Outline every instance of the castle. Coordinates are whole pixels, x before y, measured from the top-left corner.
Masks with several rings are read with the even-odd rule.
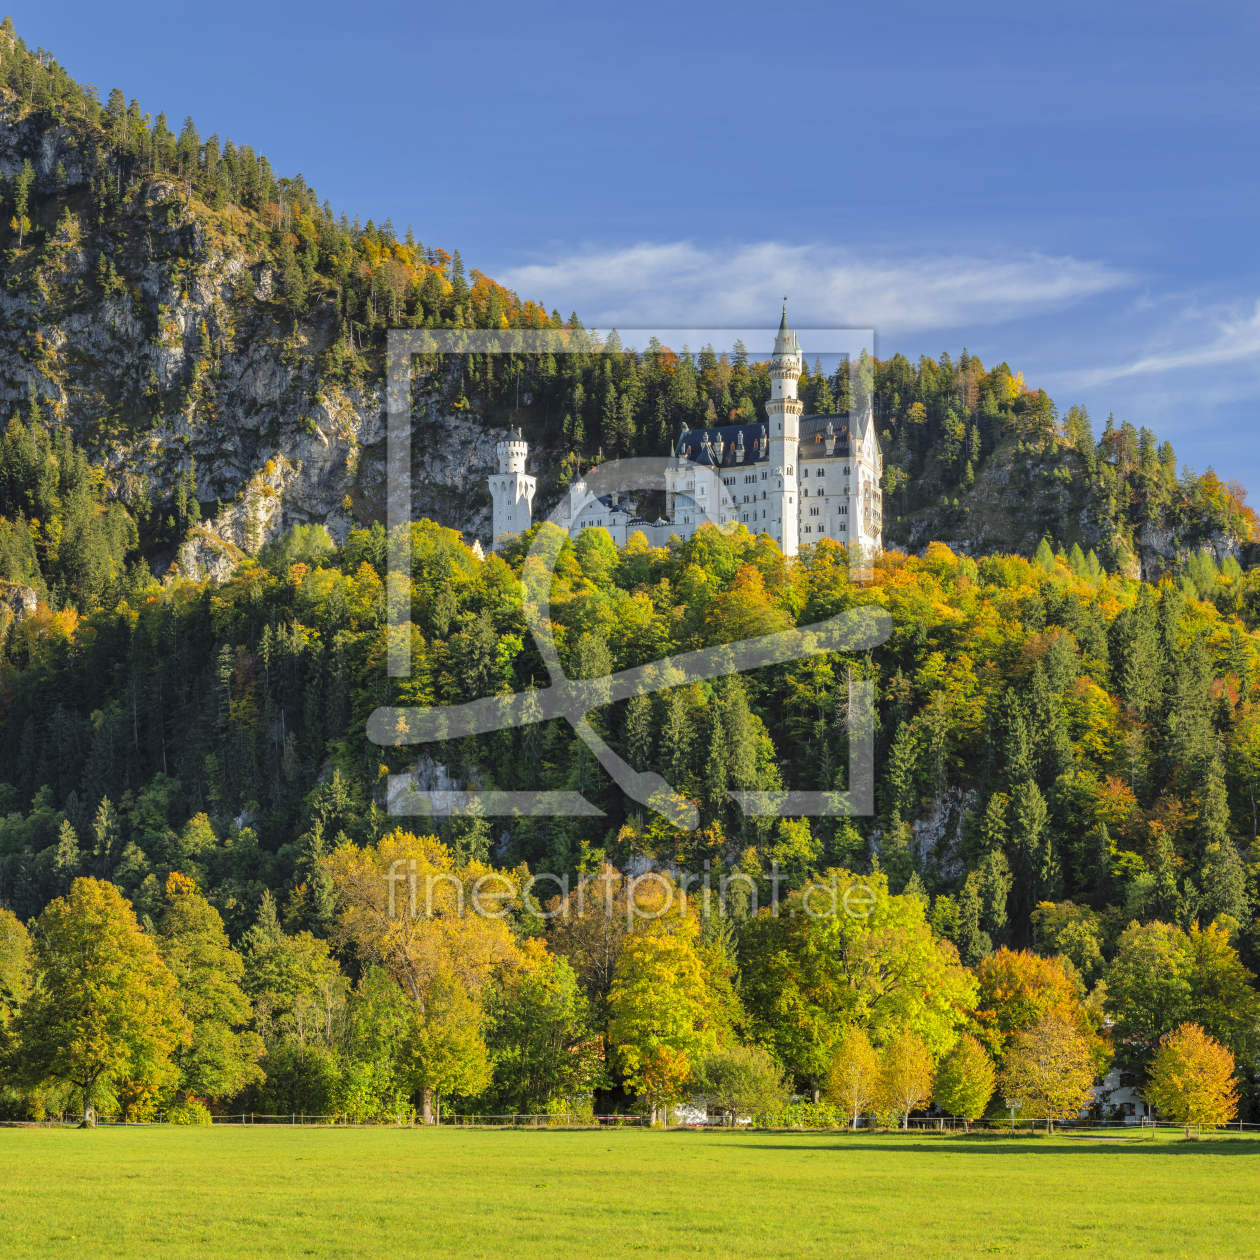
[[[804,362],[796,334],[788,328],[785,308],[771,360],[771,396],[766,402],[767,423],[728,425],[681,432],[666,473],[666,513],[654,522],[638,517],[633,503],[612,495],[593,496],[581,479],[574,482],[560,508],[560,518],[574,538],[586,528],[604,528],[619,548],[640,531],[653,546],[664,545],[672,535],[686,541],[707,521],[718,525],[741,523],[751,531],[769,533],[786,556],[827,536],[838,543],[857,543],[865,556],[882,548],[881,455],[869,406],[858,415],[805,415],[796,390]],[[494,539],[531,529],[536,480],[526,473],[528,446],[519,436],[498,443],[499,472],[490,478]]]

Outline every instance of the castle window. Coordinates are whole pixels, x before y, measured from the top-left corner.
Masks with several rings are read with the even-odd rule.
[[[804,468],[802,474],[803,478],[809,478],[809,472],[808,468]]]
[[[804,532],[808,534],[812,532],[811,526],[807,524],[804,528]]]
[[[825,469],[819,467],[816,471],[816,476],[820,477],[824,476]]]
[[[763,480],[767,479],[768,473],[765,471],[761,471],[761,479]]]
[[[820,509],[817,507],[811,507],[809,514],[812,516],[818,516],[820,513]]]

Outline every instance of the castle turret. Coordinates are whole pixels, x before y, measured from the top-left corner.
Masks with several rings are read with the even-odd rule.
[[[499,465],[498,473],[489,479],[489,487],[493,503],[493,522],[492,545],[496,545],[502,534],[521,534],[532,527],[532,503],[536,489],[536,479],[526,474],[528,447],[519,430],[514,438],[510,433],[495,446]]]
[[[800,430],[799,425],[803,407],[797,396],[797,384],[802,370],[803,360],[796,334],[788,328],[785,303],[770,368],[771,396],[765,403],[769,432],[769,474],[774,505],[772,531],[784,556],[796,556],[798,549],[799,529],[796,472]]]

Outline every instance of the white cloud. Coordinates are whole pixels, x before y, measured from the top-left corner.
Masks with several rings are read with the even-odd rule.
[[[545,295],[548,304],[575,309],[588,324],[598,327],[706,326],[762,325],[772,317],[786,292],[793,321],[800,326],[873,327],[881,334],[994,323],[1057,309],[1129,283],[1128,276],[1103,264],[1036,253],[971,256],[962,254],[880,258],[824,246],[791,246],[770,242],[717,249],[676,242],[580,252],[508,271],[499,278],[526,298]]]
[[[1147,352],[1127,362],[1088,371],[1078,377],[1081,384],[1093,384],[1130,377],[1139,377],[1174,371],[1251,361],[1260,367],[1260,300],[1249,316],[1230,312],[1205,315],[1194,309],[1185,312],[1174,331],[1163,336],[1161,350]],[[1214,326],[1207,338],[1196,326],[1206,322]]]

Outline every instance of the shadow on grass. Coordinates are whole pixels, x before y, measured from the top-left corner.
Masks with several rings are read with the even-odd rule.
[[[1132,1139],[1120,1141],[1066,1136],[1012,1138],[1005,1136],[976,1134],[954,1137],[941,1137],[929,1142],[917,1137],[898,1141],[895,1134],[882,1142],[873,1142],[868,1139],[828,1139],[814,1144],[811,1149],[832,1152],[856,1151],[914,1155],[932,1154],[1049,1156],[1086,1154],[1119,1156],[1138,1155],[1260,1155],[1260,1142],[1246,1137],[1207,1136],[1197,1139]],[[771,1151],[802,1150],[801,1145],[748,1141],[745,1148]],[[748,1139],[754,1135],[736,1135]]]

